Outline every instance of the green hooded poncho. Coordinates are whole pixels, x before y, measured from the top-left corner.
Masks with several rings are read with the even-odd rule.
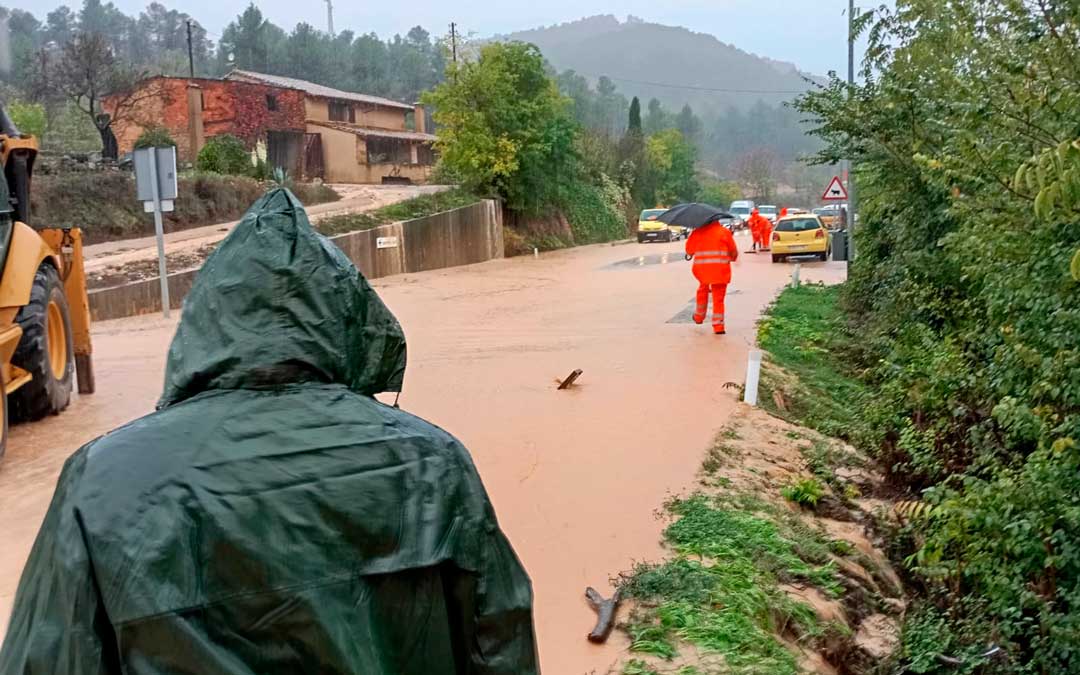
[[[406,344],[398,322],[343,253],[312,229],[300,203],[284,188],[262,196],[204,265],[186,302],[169,354],[164,393],[155,412],[91,442],[68,459],[22,577],[0,659],[0,675],[116,675],[349,673],[358,675],[537,674],[530,581],[501,531],[469,454],[452,436],[424,421],[374,400],[374,393],[401,390]]]

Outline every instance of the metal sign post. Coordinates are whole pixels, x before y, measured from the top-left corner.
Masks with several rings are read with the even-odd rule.
[[[138,199],[144,202],[144,210],[153,212],[158,255],[163,317],[170,318],[170,303],[163,231],[163,211],[173,211],[173,201],[177,195],[176,162],[175,147],[166,148],[147,148],[136,150],[134,156]]]

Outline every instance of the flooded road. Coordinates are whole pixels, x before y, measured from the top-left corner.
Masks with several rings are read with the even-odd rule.
[[[759,313],[791,275],[792,265],[772,265],[767,255],[743,255],[737,263],[727,303],[727,336],[684,320],[696,286],[678,244],[597,246],[380,280],[372,283],[403,324],[409,343],[409,365],[400,405],[457,435],[471,451],[504,528],[532,578],[536,597],[536,622],[543,670],[550,674],[605,673],[620,655],[618,634],[603,648],[584,640],[596,618],[582,596],[589,584],[609,595],[609,577],[661,554],[655,511],[669,494],[691,487],[707,444],[735,406],[734,393],[721,385],[742,380]],[[98,394],[78,399],[64,415],[12,429],[6,458],[0,468],[0,626],[6,625],[16,584],[65,458],[81,444],[152,409],[161,389],[165,355],[176,321],[145,317],[97,324],[94,331]],[[844,263],[803,263],[803,281],[836,281],[844,275]],[[556,392],[556,381],[578,368],[585,371],[573,389]],[[740,247],[749,247],[749,238],[739,236]]]

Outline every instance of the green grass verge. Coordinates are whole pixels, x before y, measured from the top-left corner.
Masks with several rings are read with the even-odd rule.
[[[850,439],[857,435],[861,402],[866,395],[865,386],[850,373],[843,354],[844,321],[839,302],[840,286],[805,285],[784,290],[767,312],[759,327],[758,340],[761,347],[769,353],[770,362],[781,367],[785,372],[795,377],[795,382],[766,366],[762,376],[761,405],[772,414],[817,430],[828,436]],[[782,391],[785,409],[780,409],[773,399],[774,390]]]
[[[812,608],[791,598],[778,587],[781,582],[810,583],[832,597],[843,592],[829,557],[829,542],[790,513],[749,495],[722,495],[711,497],[700,494],[670,501],[665,508],[674,519],[663,534],[677,556],[660,564],[641,564],[622,582],[622,593],[639,601],[638,609],[626,627],[632,641],[631,650],[669,660],[677,656],[679,642],[694,644],[701,650],[722,656],[730,672],[792,674],[799,672],[796,657],[776,637],[782,634],[801,642],[813,643],[832,628],[820,624]],[[652,673],[642,661],[629,661],[624,673]]]
[[[423,195],[367,212],[338,215],[322,219],[313,224],[318,231],[328,236],[361,230],[365,230],[391,223],[419,218],[473,204],[479,200],[477,196],[463,189],[453,189],[432,194]]]

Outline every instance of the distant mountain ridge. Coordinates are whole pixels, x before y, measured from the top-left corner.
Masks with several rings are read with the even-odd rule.
[[[805,78],[818,79],[801,72],[795,65],[748,53],[713,36],[683,28],[650,23],[631,16],[624,22],[612,15],[598,15],[576,21],[498,36],[494,39],[523,41],[537,45],[550,63],[559,71],[572,69],[592,81],[606,75],[614,81],[620,91],[629,96],[638,95],[644,101],[656,97],[670,109],[688,103],[700,114],[707,116],[721,113],[730,106],[745,110],[760,100],[775,106],[812,87]]]

